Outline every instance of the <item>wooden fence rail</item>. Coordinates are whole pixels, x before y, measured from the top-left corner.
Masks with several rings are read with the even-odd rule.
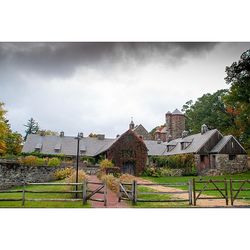
[[[197,200],[200,199],[225,199],[226,205],[228,205],[228,192],[227,181],[226,179],[222,180],[211,180],[213,179],[205,180],[196,180],[194,177],[193,179],[193,202],[194,206],[196,206]],[[218,197],[214,197],[208,196],[201,197],[202,193],[203,193],[207,191],[217,191],[222,196]],[[197,188],[197,184],[203,184],[202,188],[200,189]],[[217,184],[223,184],[224,187],[223,188],[219,188]],[[208,186],[209,184],[213,186],[213,188],[208,188]],[[198,195],[197,193],[198,191]]]
[[[188,202],[190,206],[192,203],[192,183],[191,181],[187,182],[177,183],[163,183],[159,184],[151,183],[137,183],[137,181],[133,181],[132,183],[119,183],[119,197],[118,201],[124,200],[131,201],[133,205],[137,204],[137,202]],[[149,187],[160,186],[170,187],[183,186],[187,186],[188,190],[178,191],[172,190],[174,191],[139,191],[139,186],[144,186]],[[171,194],[187,194],[187,198],[186,199],[182,198],[178,199],[143,199],[138,196],[143,195],[158,195],[160,194],[164,195],[165,194],[173,195]]]
[[[75,202],[82,201],[84,206],[87,202],[89,200],[100,202],[104,202],[104,206],[108,205],[107,204],[107,185],[102,182],[98,182],[84,181],[81,183],[51,183],[33,183],[27,182],[22,184],[22,188],[19,190],[0,190],[0,194],[7,193],[11,193],[13,194],[18,193],[22,193],[22,198],[0,198],[0,201],[21,201],[23,207],[26,201],[38,201],[67,202]],[[82,190],[73,190],[69,191],[65,190],[57,190],[59,191],[51,190],[30,190],[26,188],[29,186],[39,186],[37,185],[46,186],[73,186],[78,187],[78,186],[82,187]],[[70,198],[72,197],[66,198],[28,198],[26,194],[75,194],[76,196],[75,198]],[[92,197],[96,194],[103,194],[103,199],[99,199]],[[77,194],[81,194],[81,197],[77,197]],[[12,184],[11,182],[6,184]],[[91,183],[92,187],[89,186]]]
[[[235,199],[241,199],[245,200],[250,199],[250,197],[239,197],[239,195],[243,192],[249,192],[250,190],[250,188],[244,187],[245,186],[248,184],[250,184],[250,180],[234,180],[230,179],[230,190],[231,204],[233,207]],[[239,187],[235,187],[235,184],[240,184],[240,186]]]

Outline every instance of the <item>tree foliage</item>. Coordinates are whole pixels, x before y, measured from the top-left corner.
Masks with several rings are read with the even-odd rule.
[[[39,126],[38,122],[37,122],[32,118],[30,118],[27,123],[28,124],[24,125],[27,129],[25,131],[25,135],[24,140],[26,141],[28,135],[31,134],[36,134],[39,130]]]
[[[16,132],[12,132],[9,122],[6,118],[6,114],[7,112],[4,107],[4,103],[0,102],[0,155],[4,155],[8,154],[11,155],[15,155],[20,153],[22,148],[22,135]]]
[[[243,144],[246,149],[250,149],[250,50],[248,50],[242,54],[238,62],[233,62],[231,66],[226,66],[226,72],[227,76],[225,78],[226,83],[231,85],[229,89],[223,89],[211,94],[205,94],[201,97],[197,99],[195,103],[191,100],[184,105],[182,110],[187,117],[187,129],[188,129],[195,133],[199,132],[202,124],[206,124],[210,128],[216,128],[225,134],[232,134]]]
[[[187,128],[185,128],[189,130],[193,133],[197,133],[200,132],[202,124],[205,124],[211,129],[217,128],[218,130],[225,131],[230,127],[234,125],[233,120],[231,116],[227,111],[226,107],[223,100],[224,96],[228,93],[228,90],[222,89],[212,94],[208,93],[197,99],[195,103],[191,100],[187,102],[183,106],[182,110],[185,114],[187,118],[186,124]]]
[[[248,50],[242,54],[238,62],[233,62],[231,66],[226,68],[226,75],[225,80],[227,84],[231,84],[228,95],[225,96],[224,100],[227,107],[228,112],[230,113],[234,120],[235,125],[233,128],[232,134],[235,134],[239,139],[243,143],[247,149],[250,149],[250,50]]]

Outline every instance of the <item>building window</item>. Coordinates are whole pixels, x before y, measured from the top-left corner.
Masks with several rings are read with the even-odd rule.
[[[229,155],[229,160],[235,160],[236,159],[236,155]]]

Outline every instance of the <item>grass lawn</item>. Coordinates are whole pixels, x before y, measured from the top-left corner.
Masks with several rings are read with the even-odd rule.
[[[65,202],[59,201],[26,201],[24,206],[22,206],[22,201],[0,201],[0,207],[5,208],[23,208],[21,207],[28,208],[86,208],[91,207],[89,203],[85,205],[82,204],[82,201],[74,201],[76,202],[69,201]],[[61,193],[57,194],[44,193],[46,194],[29,193],[25,193],[25,197],[28,198],[55,198],[62,199],[73,198],[71,194],[65,194]],[[26,190],[41,191],[69,191],[67,186],[51,186],[37,185],[35,186],[28,186],[27,185]],[[0,193],[0,198],[5,198],[3,199],[12,198],[22,198],[22,193]],[[22,187],[14,187],[9,190],[22,190]]]
[[[177,208],[185,207],[189,207],[188,202],[137,202],[137,204],[136,205],[132,205],[132,207],[137,208],[174,208],[179,207]],[[170,199],[171,197],[170,195],[166,194],[139,194],[137,198],[139,199],[158,200],[163,200]],[[157,191],[151,188],[142,186],[139,186],[138,189],[139,192],[157,192]]]
[[[204,180],[210,180],[208,179],[217,180],[223,180],[226,178],[228,181],[228,194],[230,198],[229,180],[230,178],[233,180],[246,180],[246,179],[250,180],[250,171],[244,173],[232,175],[212,176],[192,176],[172,177],[141,177],[143,178],[151,181],[157,183],[168,183],[183,182],[187,182],[191,179],[195,178],[197,180],[201,179]],[[222,195],[217,191],[206,191],[201,193],[214,196],[218,197]],[[241,191],[239,197],[246,197],[250,198],[250,191]],[[216,185],[220,188],[224,188],[224,183],[216,183]],[[240,187],[241,183],[234,183],[234,189],[236,189]],[[197,189],[202,189],[204,185],[205,184],[196,184]],[[181,187],[176,187],[187,191],[187,187],[183,186],[179,186]],[[212,184],[208,184],[210,185],[207,185],[207,188],[215,188]],[[245,183],[244,188],[250,188],[250,184],[246,184]]]

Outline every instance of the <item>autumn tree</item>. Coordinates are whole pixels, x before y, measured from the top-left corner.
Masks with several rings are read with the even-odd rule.
[[[233,129],[232,134],[236,135],[239,139],[245,146],[248,149],[250,149],[250,50],[246,50],[241,56],[239,62],[233,62],[231,66],[226,67],[226,75],[225,79],[226,83],[231,85],[228,93],[224,99],[227,110],[233,118],[235,122],[235,126]]]
[[[0,155],[4,155],[6,154],[13,155],[18,154],[21,152],[22,146],[22,135],[16,132],[12,132],[9,122],[6,118],[6,114],[7,112],[4,108],[4,103],[0,103]]]
[[[28,124],[24,125],[27,129],[25,131],[25,135],[24,140],[26,141],[28,135],[31,134],[36,134],[39,130],[39,126],[38,122],[37,122],[32,118],[30,118],[27,123]]]
[[[6,122],[6,118],[5,115],[7,111],[4,108],[4,103],[0,102],[0,155],[2,155],[6,153],[6,143],[5,141],[8,130],[8,126]]]
[[[217,128],[219,131],[227,132],[228,128],[234,125],[234,121],[230,114],[228,113],[225,105],[223,100],[224,96],[228,93],[228,90],[222,89],[212,94],[208,93],[197,99],[195,103],[191,100],[187,102],[183,106],[182,110],[185,114],[187,118],[186,121],[186,129],[191,131],[193,133],[199,133],[201,128],[201,124],[205,124],[211,129]]]

